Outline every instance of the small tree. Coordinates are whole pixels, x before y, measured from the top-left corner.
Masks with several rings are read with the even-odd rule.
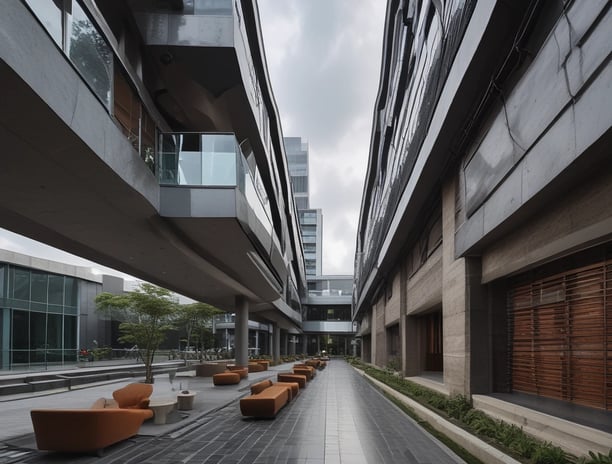
[[[204,344],[211,320],[216,314],[220,314],[222,311],[211,305],[201,302],[183,305],[179,307],[177,323],[185,328],[187,339],[187,346],[191,345],[192,336],[196,338],[200,341],[199,360],[203,361]]]
[[[118,295],[114,295],[106,292],[99,294],[95,299],[97,309],[107,313],[122,321],[119,327],[121,334],[118,340],[121,343],[129,343],[137,346],[140,357],[143,359],[145,367],[145,383],[153,383],[152,366],[155,353],[159,346],[165,339],[167,331],[173,328],[170,317],[176,312],[179,305],[173,297],[170,291],[147,283],[141,283],[138,288],[134,291]]]

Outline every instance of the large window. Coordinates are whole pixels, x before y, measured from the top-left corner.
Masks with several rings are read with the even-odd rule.
[[[108,45],[76,1],[72,3],[72,13],[67,15],[67,21],[69,25],[69,32],[66,50],[70,58],[94,92],[101,100],[107,108],[110,107],[111,97],[112,67],[113,55]]]
[[[27,4],[55,42],[66,53],[85,81],[106,107],[110,108],[112,88],[113,54],[108,44],[76,0],[55,0],[51,1],[31,0],[26,0]]]
[[[0,274],[0,282],[2,282],[8,297],[4,303],[7,307],[0,310],[0,316],[4,310],[8,312],[10,324],[8,345],[10,352],[9,360],[11,365],[19,365],[61,363],[76,361],[78,333],[78,281],[72,277],[57,275],[10,265],[1,265],[0,270],[3,274],[7,273],[9,277],[5,282],[4,276]]]

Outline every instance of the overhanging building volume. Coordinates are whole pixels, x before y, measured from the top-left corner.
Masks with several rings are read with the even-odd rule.
[[[4,4],[0,27],[4,34],[0,47],[3,110],[0,125],[5,157],[0,176],[0,226],[70,252],[236,314],[236,357],[239,365],[247,362],[248,319],[267,322],[274,328],[273,343],[276,356],[283,336],[301,329],[301,298],[306,286],[298,219],[292,196],[279,118],[268,77],[256,1],[165,2],[97,0],[70,0],[62,2],[26,0]]]

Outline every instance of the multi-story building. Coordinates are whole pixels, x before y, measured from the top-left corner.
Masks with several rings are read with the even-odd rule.
[[[95,311],[94,297],[103,291],[103,276],[81,267],[67,265],[4,250],[0,250],[0,370],[37,368],[75,363],[80,346],[92,346],[93,339],[104,345],[109,341],[109,323]]]
[[[322,235],[323,225],[322,210],[310,208],[309,170],[309,154],[308,145],[301,137],[288,137],[284,138],[292,186],[296,200],[303,245],[308,292],[306,298],[302,300],[303,333],[301,338],[294,337],[290,349],[307,354],[315,354],[323,352],[332,355],[345,355],[354,354],[357,350],[350,310],[352,286],[352,276],[322,275],[322,254],[323,244]]]
[[[306,288],[303,256],[297,213],[291,190],[280,123],[267,72],[256,1],[210,1],[12,0],[4,4],[0,22],[0,68],[2,112],[0,128],[5,156],[0,175],[0,226],[190,297],[236,314],[236,357],[239,364],[247,363],[249,319],[271,324],[273,355],[278,356],[282,340],[301,329],[301,298]]]
[[[507,411],[516,406],[514,418],[531,433],[541,434],[532,413],[536,410],[573,420],[573,433],[544,436],[579,454],[590,448],[606,452],[610,444],[612,400],[612,310],[610,289],[612,280],[612,161],[609,148],[612,142],[612,69],[611,62],[612,11],[609,2],[527,1],[477,1],[454,2],[389,0],[387,10],[380,86],[374,115],[369,162],[358,229],[353,317],[359,325],[363,359],[378,366],[397,365],[403,374],[446,393],[471,396],[476,406],[513,420]],[[609,432],[583,432],[578,423]],[[554,430],[554,424],[544,421],[539,429]],[[577,435],[592,437],[576,444]]]
[[[353,280],[352,275],[320,275],[308,277],[308,295],[303,301],[303,321],[302,328],[304,332],[302,341],[302,345],[308,354],[314,354],[324,352],[329,355],[358,355],[360,348],[355,337],[355,332],[351,316],[351,303]]]
[[[306,276],[317,276],[322,274],[322,231],[323,219],[321,209],[310,208],[309,163],[309,150],[308,143],[300,137],[284,137],[284,143],[287,156],[289,173],[299,218],[299,222],[301,231],[305,263]]]

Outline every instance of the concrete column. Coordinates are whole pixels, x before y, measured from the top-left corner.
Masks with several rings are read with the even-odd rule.
[[[288,348],[289,342],[289,333],[287,332],[286,331],[283,337],[283,355],[287,355],[289,352],[289,346]]]
[[[249,308],[249,303],[247,299],[239,295],[236,299],[235,335],[234,339],[235,355],[236,365],[244,367],[248,366],[248,330]]]
[[[256,329],[255,332],[255,353],[259,354],[259,329]]]
[[[295,335],[291,334],[288,335],[289,341],[289,354],[291,355],[295,355],[296,353],[296,348],[297,338]]]
[[[470,345],[469,318],[466,262],[464,258],[455,259],[455,178],[444,184],[442,192],[442,227],[443,231],[442,258],[443,342],[443,359],[444,383],[450,394],[457,394],[470,395],[469,383],[470,375]]]
[[[9,355],[11,347],[10,344],[11,337],[10,336],[10,329],[11,325],[10,316],[10,309],[5,309],[0,311],[0,317],[2,317],[2,332],[1,337],[2,343],[0,346],[2,357],[0,360],[0,368],[4,368],[8,369],[10,366],[10,359]],[[80,348],[81,344],[76,347]]]
[[[302,336],[302,354],[307,355],[308,353],[308,335],[304,334]]]
[[[273,326],[273,360],[278,363],[280,362],[280,328],[275,323]]]

